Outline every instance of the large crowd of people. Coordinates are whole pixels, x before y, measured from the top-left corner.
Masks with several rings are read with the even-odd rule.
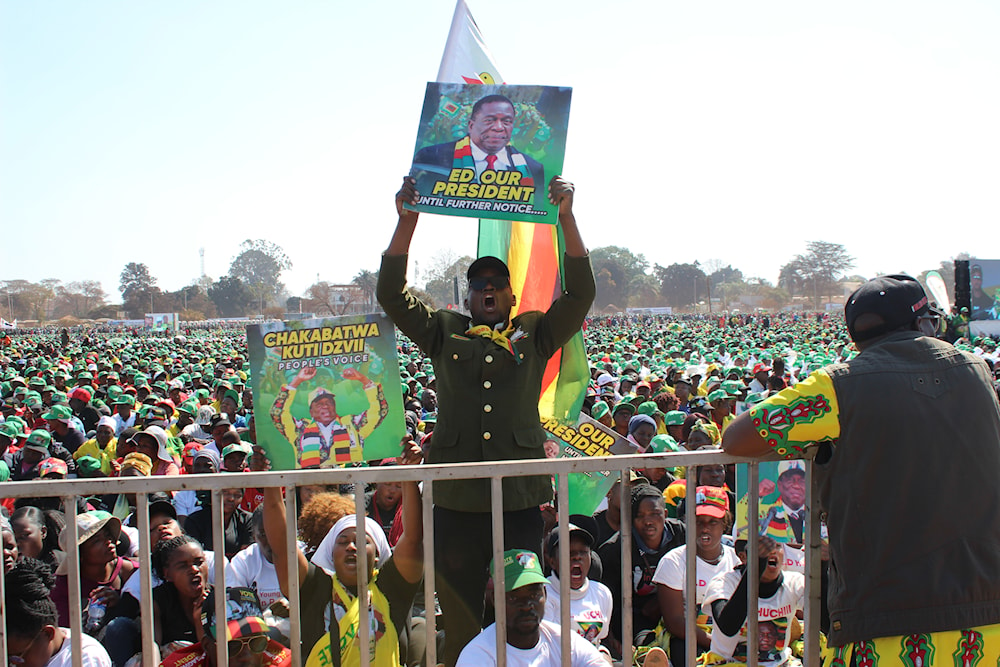
[[[57,491],[28,498],[4,497],[3,487],[21,481],[262,471],[269,463],[256,442],[245,335],[234,329],[193,329],[178,335],[82,330],[17,332],[0,339],[0,487],[9,663],[32,665],[68,665],[71,606],[83,611],[85,664],[127,666],[140,652],[137,498],[115,493],[78,499],[77,542],[71,545]],[[737,490],[733,467],[707,465],[691,472],[697,476],[696,526],[684,526],[684,469],[634,469],[628,492],[633,523],[631,553],[623,553],[620,537],[620,490],[617,484],[592,516],[573,515],[567,537],[555,528],[550,479],[544,479],[546,497],[530,496],[534,487],[510,490],[515,501],[528,497],[540,524],[519,544],[505,544],[506,623],[511,664],[558,664],[560,575],[570,577],[573,665],[683,663],[687,641],[695,642],[702,665],[722,665],[746,660],[746,540],[733,541]],[[213,545],[210,493],[186,491],[154,495],[149,500],[155,642],[164,665],[214,661],[214,562],[225,559],[229,664],[289,665],[288,568],[297,569],[302,597],[302,655],[307,664],[358,664],[357,537],[349,488],[298,486],[298,563],[286,563],[286,517],[280,489],[230,488],[222,493],[225,545]],[[582,323],[592,378],[582,409],[644,451],[717,448],[735,418],[825,366],[854,359],[858,351],[840,314],[782,312],[707,316],[595,316]],[[479,631],[492,620],[489,543],[481,543],[482,526],[458,508],[435,516],[436,566],[449,574],[436,582],[422,582],[422,518],[418,485],[385,482],[368,488],[367,555],[371,595],[372,665],[423,665],[425,643],[422,585],[434,585],[442,605],[438,643],[447,664],[479,665],[495,656],[495,635]],[[761,606],[768,613],[759,630],[759,665],[796,665],[803,595],[802,525],[789,513],[759,541]],[[446,460],[449,449],[433,440],[451,436],[436,425],[448,407],[439,403],[457,382],[424,339],[398,337],[407,433],[399,463]],[[697,550],[697,633],[685,636],[685,552],[690,544]],[[988,339],[958,340],[955,346],[993,366],[998,357],[995,342]],[[81,590],[68,586],[66,553],[79,551]],[[624,614],[632,616],[634,655],[622,656]],[[561,574],[556,552],[561,536],[569,539],[570,571]],[[803,470],[786,465],[777,484],[793,489]],[[622,570],[630,570],[632,609],[623,609]],[[469,595],[478,597],[458,622],[447,615]],[[504,510],[522,520],[522,506]],[[467,504],[466,489],[454,495]]]

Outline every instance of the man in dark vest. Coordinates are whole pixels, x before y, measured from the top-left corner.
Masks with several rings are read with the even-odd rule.
[[[832,664],[861,664],[877,655],[897,659],[905,652],[912,664],[932,664],[930,656],[982,657],[983,663],[995,664],[1000,650],[1000,489],[1000,409],[986,362],[935,338],[938,318],[919,283],[907,275],[877,277],[858,288],[845,305],[846,326],[860,353],[846,362],[823,367],[801,382],[765,400],[733,421],[723,436],[723,449],[737,456],[763,456],[775,453],[787,459],[801,458],[808,448],[817,447],[814,463],[820,507],[827,513],[830,542],[829,645],[835,648]]]

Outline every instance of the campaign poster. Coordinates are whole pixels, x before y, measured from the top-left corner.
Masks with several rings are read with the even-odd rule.
[[[421,115],[410,175],[416,179],[419,201],[411,210],[447,215],[556,224],[558,211],[548,200],[548,180],[562,173],[572,89],[567,87],[428,83]]]
[[[761,462],[758,468],[759,518],[758,529],[760,535],[771,536],[776,542],[798,546],[804,544],[805,521],[809,511],[805,505],[806,495],[805,464],[801,459],[776,462]],[[735,518],[735,538],[746,539],[748,524],[748,504],[749,473],[747,465],[740,463],[737,467],[737,504]]]
[[[636,453],[636,448],[624,438],[609,428],[581,412],[576,424],[568,425],[556,419],[542,419],[542,425],[548,437],[544,446],[547,458],[570,457],[599,457]],[[570,473],[568,480],[569,501],[568,506],[569,514],[592,515],[620,476],[618,472],[594,472]]]
[[[273,469],[322,468],[349,465],[371,460],[398,456],[405,431],[404,413],[394,331],[391,323],[382,313],[285,322],[268,322],[247,326],[257,443],[265,449]]]

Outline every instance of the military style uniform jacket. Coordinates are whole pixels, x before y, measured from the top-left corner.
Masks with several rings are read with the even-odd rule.
[[[546,438],[539,419],[538,402],[545,365],[549,358],[579,330],[596,293],[589,257],[565,257],[565,290],[545,314],[539,311],[524,312],[513,319],[514,332],[512,336],[514,355],[487,338],[468,335],[471,317],[452,311],[431,309],[405,288],[406,255],[384,255],[378,281],[378,300],[392,320],[431,360],[435,370],[439,407],[428,463],[452,463],[544,458],[543,444]],[[488,479],[443,480],[434,484],[435,504],[457,511],[486,512],[490,510],[490,483]],[[546,502],[553,497],[549,475],[503,479],[504,511],[520,510]]]

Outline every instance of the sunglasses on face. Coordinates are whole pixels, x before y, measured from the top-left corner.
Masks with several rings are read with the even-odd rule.
[[[227,644],[227,648],[229,657],[234,657],[241,653],[245,645],[251,653],[258,654],[263,653],[267,647],[269,640],[268,636],[264,635],[253,635],[253,636],[229,640]]]
[[[471,278],[469,281],[469,286],[472,290],[481,291],[485,289],[488,285],[497,290],[501,290],[507,288],[510,284],[509,278],[505,276],[500,275],[496,276]]]

